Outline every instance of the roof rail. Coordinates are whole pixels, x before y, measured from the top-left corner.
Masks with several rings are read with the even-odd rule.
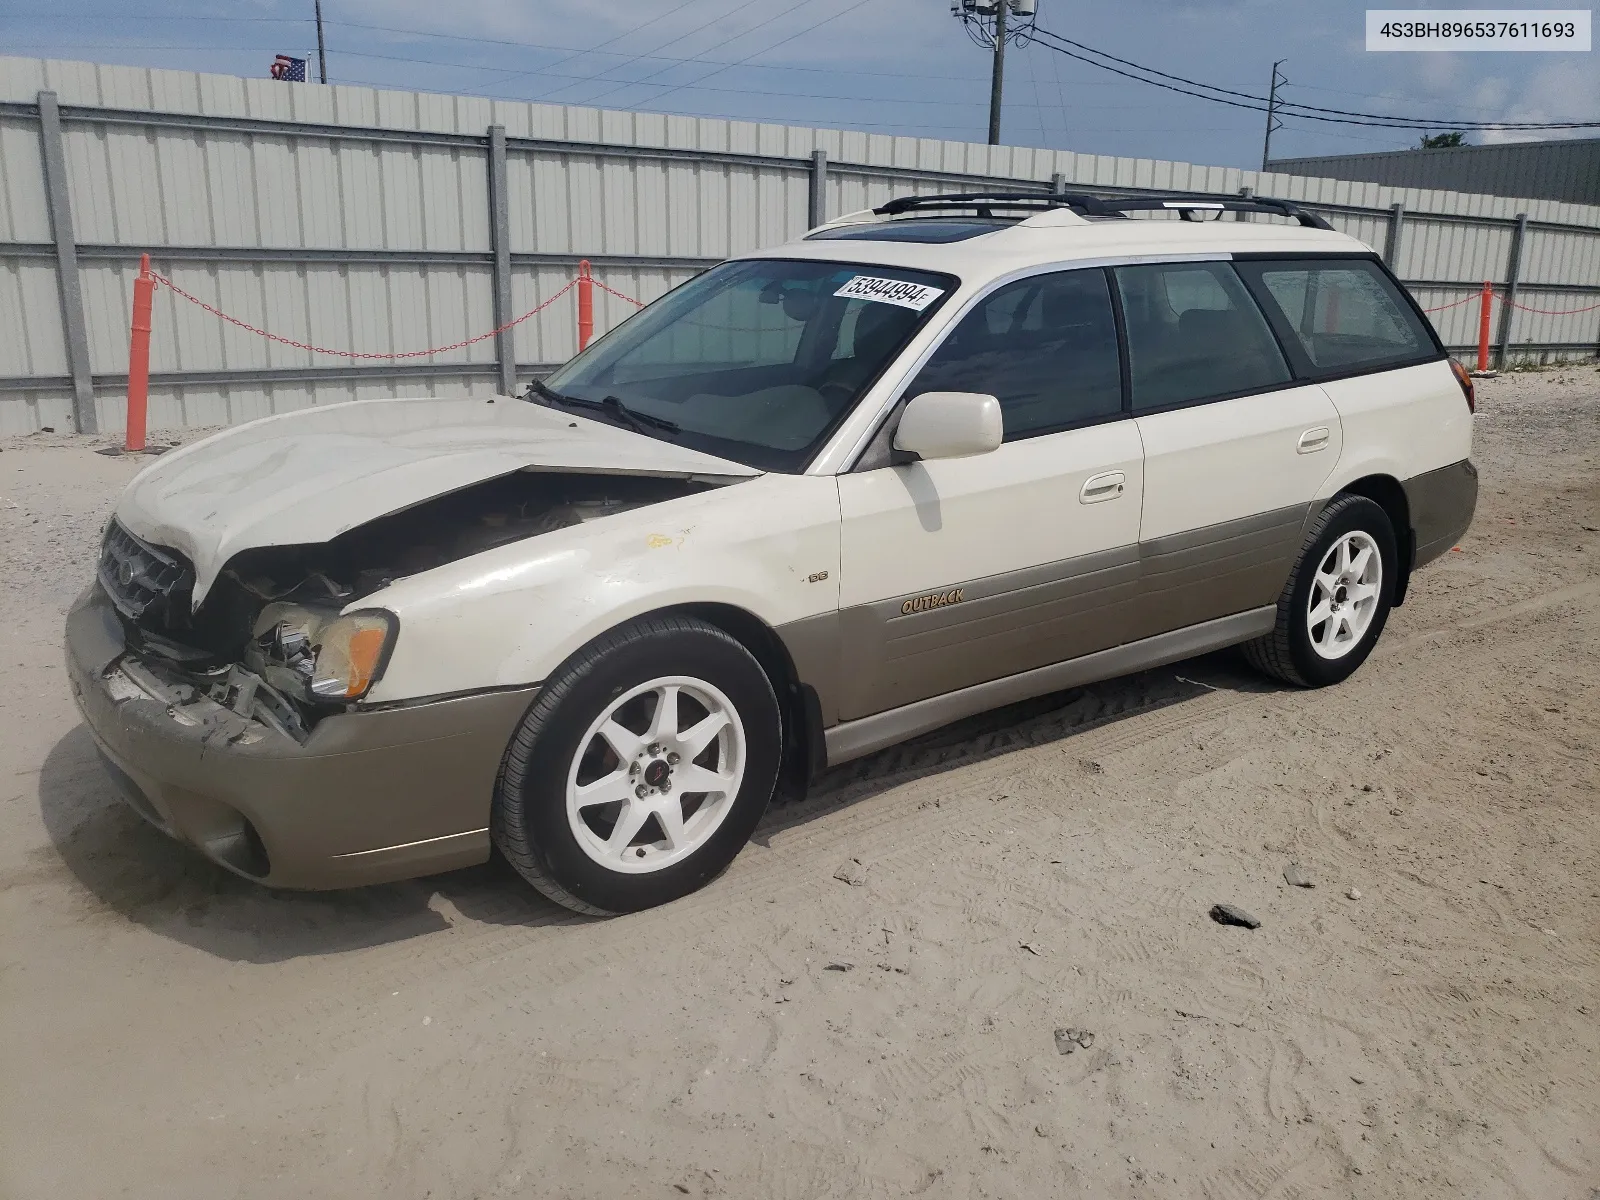
[[[1323,218],[1288,201],[1265,197],[1237,197],[1188,193],[1155,193],[1130,197],[1102,197],[1081,193],[1034,192],[991,192],[899,197],[872,211],[882,216],[955,209],[974,209],[982,216],[993,216],[996,210],[1036,212],[1065,207],[1086,216],[1121,217],[1132,211],[1176,211],[1182,220],[1202,220],[1198,213],[1227,211],[1256,212],[1294,219],[1302,226],[1330,231],[1333,227]]]

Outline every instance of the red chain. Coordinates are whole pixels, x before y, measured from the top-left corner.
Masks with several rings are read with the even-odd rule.
[[[595,286],[608,293],[640,308],[645,307],[645,303],[624,294],[595,279],[590,280]]]
[[[1527,312],[1555,316],[1575,315],[1600,309],[1600,303],[1573,310],[1547,310],[1535,308],[1512,301],[1510,306]],[[1475,292],[1452,303],[1432,308],[1427,308],[1420,310],[1426,313],[1443,311],[1480,298],[1482,292]],[[1497,292],[1492,294],[1502,302],[1506,302],[1506,296]]]
[[[452,344],[424,350],[386,353],[367,353],[321,347],[277,335],[249,324],[218,309],[184,290],[162,275],[152,271],[152,276],[160,285],[217,317],[247,331],[281,344],[315,353],[358,359],[390,360],[423,357],[459,349],[496,336],[514,327],[548,307],[576,285],[577,280],[570,280],[559,290],[542,303],[498,328]]]
[[[1478,299],[1482,292],[1476,292],[1452,303],[1431,308],[1425,308],[1421,310],[1425,313],[1437,312],[1447,310],[1469,302],[1474,299]]]
[[[1529,312],[1543,315],[1562,316],[1579,314],[1600,309],[1600,303],[1573,310],[1544,310],[1523,305],[1513,302],[1513,307]]]

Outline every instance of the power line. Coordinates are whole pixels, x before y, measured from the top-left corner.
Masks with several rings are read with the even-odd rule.
[[[857,126],[867,128],[878,128],[908,130],[944,131],[960,130],[961,126],[949,123],[931,124],[907,124],[900,122],[881,122],[859,121],[852,118],[844,118],[837,123],[842,127]],[[763,121],[768,119],[742,115],[700,111],[665,109],[633,110],[654,115],[676,115],[690,117],[702,117],[735,121]],[[351,76],[330,77],[330,83],[345,84],[383,88],[392,86],[392,81]],[[1188,132],[1184,130],[1138,130],[1142,132]],[[1118,132],[1107,129],[1088,132]]]
[[[194,22],[205,21],[239,23],[267,23],[312,24],[314,19],[309,17],[228,17],[209,14],[177,14],[147,15],[142,13],[132,14],[62,14],[57,12],[9,13],[11,19],[22,20],[86,20],[98,23],[105,20],[132,20],[144,23],[155,20]]]
[[[657,51],[685,40],[726,18],[735,9],[730,9],[727,13],[723,13],[655,47]],[[565,84],[539,94],[541,98],[552,96],[573,86],[572,84]],[[644,55],[636,55],[617,64],[613,64],[615,68],[625,67],[639,60]],[[685,5],[681,5],[672,12],[678,12]],[[527,74],[538,74],[540,71],[532,71]],[[801,0],[802,4],[811,0]],[[501,83],[510,82],[502,79]]]
[[[860,6],[857,0],[852,0],[846,6],[829,16],[782,39],[731,63],[721,66],[690,83],[675,85],[649,99],[652,104],[663,97],[684,88],[703,88],[703,81],[722,73],[760,54],[768,53],[856,9]]]
[[[328,25],[370,31],[395,33],[431,39],[442,39],[507,47],[561,52],[576,49],[566,46],[422,31],[389,26],[329,21]],[[840,74],[911,79],[931,79],[981,82],[981,76],[952,76],[944,74],[915,73],[782,64],[748,63],[752,69],[828,74]],[[651,60],[677,64],[691,63],[709,65],[747,65],[741,62],[700,57],[678,57],[653,54],[630,55],[626,52],[590,49],[578,53],[624,58],[634,61]],[[1112,82],[1087,81],[1079,85],[1092,87],[1115,86]],[[537,73],[546,73],[541,67]]]
[[[878,104],[904,104],[967,107],[970,101],[786,91],[686,83],[672,86],[668,90],[685,89],[721,93],[792,99],[832,100]],[[54,43],[53,48],[113,50],[191,51],[253,53],[255,48],[223,45],[171,45],[147,43],[68,44]],[[335,51],[343,56],[420,65],[505,72],[519,70],[473,63],[351,50],[340,48]],[[582,82],[614,83],[627,87],[639,82],[600,76],[558,76]],[[1126,105],[1079,105],[1084,110],[1126,110]],[[51,48],[25,45],[17,49],[46,49]],[[380,81],[374,85],[392,86],[392,81]],[[643,84],[652,87],[668,86],[659,84]],[[711,78],[712,72],[701,78]]]
[[[815,0],[797,0],[797,2],[738,33],[728,40],[730,42],[744,37],[794,12],[815,2]],[[613,95],[625,88],[615,87],[589,98],[589,103],[596,103],[608,96]],[[668,66],[659,68],[650,75],[644,77],[639,83],[645,83],[649,80],[667,72],[672,67]],[[752,57],[764,51],[757,51],[745,57]],[[694,82],[710,76],[699,76]],[[669,91],[678,89],[670,87]],[[662,91],[661,95],[668,94]],[[728,69],[724,67],[718,70]]]
[[[723,60],[700,56],[682,57],[599,49],[645,26],[639,26],[591,48],[502,38],[481,37],[395,26],[326,19],[326,27],[397,34],[409,37],[562,53],[571,57],[550,63],[551,68],[575,58],[590,55],[677,64],[716,65],[746,65],[749,69],[835,75],[844,74],[875,77],[985,83],[988,77],[891,71]],[[137,14],[102,14],[93,20],[132,20],[144,25],[158,21],[262,22],[312,25],[311,18],[262,18],[194,16],[148,16]],[[100,46],[55,42],[44,48],[122,48],[126,42]],[[1099,88],[1117,86],[1113,81],[1073,81],[1070,86]],[[504,69],[522,74],[548,74],[550,69],[518,67]],[[663,19],[678,10],[670,10],[654,20]],[[22,20],[35,15],[43,19],[45,14],[26,14]],[[558,76],[578,80],[589,76]],[[468,68],[479,64],[460,64]],[[625,64],[614,64],[609,70]]]
[[[695,0],[685,0],[669,11],[651,18],[620,33],[602,41],[590,49],[572,53],[550,65],[559,66],[588,54],[601,47],[611,45],[657,22],[673,15],[690,5]],[[534,72],[523,71],[523,77]],[[509,82],[509,78],[498,82]]]
[[[628,80],[602,75],[553,75],[571,81],[617,84],[616,92],[635,85],[666,89],[645,103],[652,104],[672,90],[687,90],[788,99],[826,100],[880,104],[898,104],[967,107],[971,102],[967,100],[947,100],[831,93],[819,93],[708,85],[696,82],[675,85],[653,84],[640,80]],[[255,53],[256,47],[221,44],[127,42],[107,43],[53,43],[47,44],[22,44],[12,48],[28,50],[117,50],[229,52],[242,54]],[[336,52],[349,57],[448,68],[519,74],[522,69],[449,59],[444,60],[407,55],[394,55],[337,48]],[[1014,100],[1012,104],[1038,108],[1055,107],[1062,113],[1062,134],[1069,132],[1065,105],[1059,95],[1053,105],[1037,95],[1031,104],[1025,100]],[[1078,104],[1073,106],[1073,112],[1130,111],[1129,104]],[[394,80],[363,79],[358,81],[365,86],[393,86]],[[848,11],[847,9],[790,36],[789,41]],[[1130,132],[1184,132],[1180,130],[1129,128]],[[730,67],[744,64],[736,60],[715,64]],[[515,96],[514,99],[540,102],[537,97]],[[1116,132],[1111,129],[1086,129],[1081,132]],[[716,60],[683,59],[684,63],[705,61],[708,65]],[[910,128],[939,128],[935,126],[906,126]],[[986,82],[967,77],[963,82]],[[711,72],[699,78],[710,78],[718,72]],[[510,81],[497,79],[495,86]],[[896,123],[883,122],[876,125],[891,125]],[[926,78],[895,75],[894,77]]]
[[[650,103],[671,91],[682,89],[746,95],[756,95],[782,98],[835,100],[887,104],[944,105],[964,108],[970,101],[814,93],[733,87],[710,86],[695,82],[674,85],[652,98]],[[475,64],[340,49],[339,53],[357,57],[444,67],[471,67]],[[632,86],[662,87],[667,85],[646,83],[642,81],[616,79],[604,76],[575,76],[558,76],[582,82],[613,83],[621,85],[616,91]],[[1082,106],[1088,109],[1125,109],[1123,105]],[[512,69],[483,66],[483,70],[507,71]],[[186,47],[145,47],[153,49],[159,48],[182,49]],[[225,47],[205,48],[193,47],[197,49],[229,49]],[[700,78],[709,78],[719,72],[712,72]],[[740,65],[732,62],[726,66]]]
[[[1036,26],[1035,34],[1049,40],[1044,43],[1050,49],[1104,70],[1153,86],[1217,103],[1264,112],[1269,108],[1268,98],[1208,84],[1147,67],[1098,50]],[[1544,122],[1486,122],[1404,118],[1390,115],[1319,107],[1279,100],[1272,108],[1287,115],[1332,123],[1378,125],[1391,128],[1426,129],[1450,128],[1466,130],[1515,129],[1539,130],[1600,127],[1600,121]],[[1088,56],[1094,55],[1145,74],[1137,75]],[[1160,82],[1164,79],[1188,86]],[[1229,96],[1242,98],[1230,101]],[[1146,75],[1160,76],[1154,80]],[[1087,53],[1078,53],[1072,47]]]
[[[1414,98],[1390,93],[1373,93],[1359,92],[1316,85],[1297,83],[1292,86],[1299,89],[1362,97],[1366,99],[1390,100],[1405,104],[1415,104]],[[1472,111],[1492,113],[1493,109],[1480,106],[1468,106]]]

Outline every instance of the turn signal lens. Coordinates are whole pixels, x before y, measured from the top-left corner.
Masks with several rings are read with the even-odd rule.
[[[330,700],[355,700],[364,695],[380,675],[395,629],[395,622],[391,614],[378,610],[368,610],[347,615],[330,622],[319,630],[315,665],[310,684],[310,692],[318,698]]]
[[[1475,389],[1472,379],[1467,371],[1459,362],[1452,358],[1449,362],[1457,381],[1461,388],[1470,412],[1475,413]]]

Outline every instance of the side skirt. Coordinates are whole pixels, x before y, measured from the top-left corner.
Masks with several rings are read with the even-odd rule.
[[[1276,605],[1269,605],[995,680],[834,726],[825,733],[827,760],[830,766],[849,761],[972,715],[1045,694],[1145,670],[1246,641],[1270,632],[1276,623]]]

